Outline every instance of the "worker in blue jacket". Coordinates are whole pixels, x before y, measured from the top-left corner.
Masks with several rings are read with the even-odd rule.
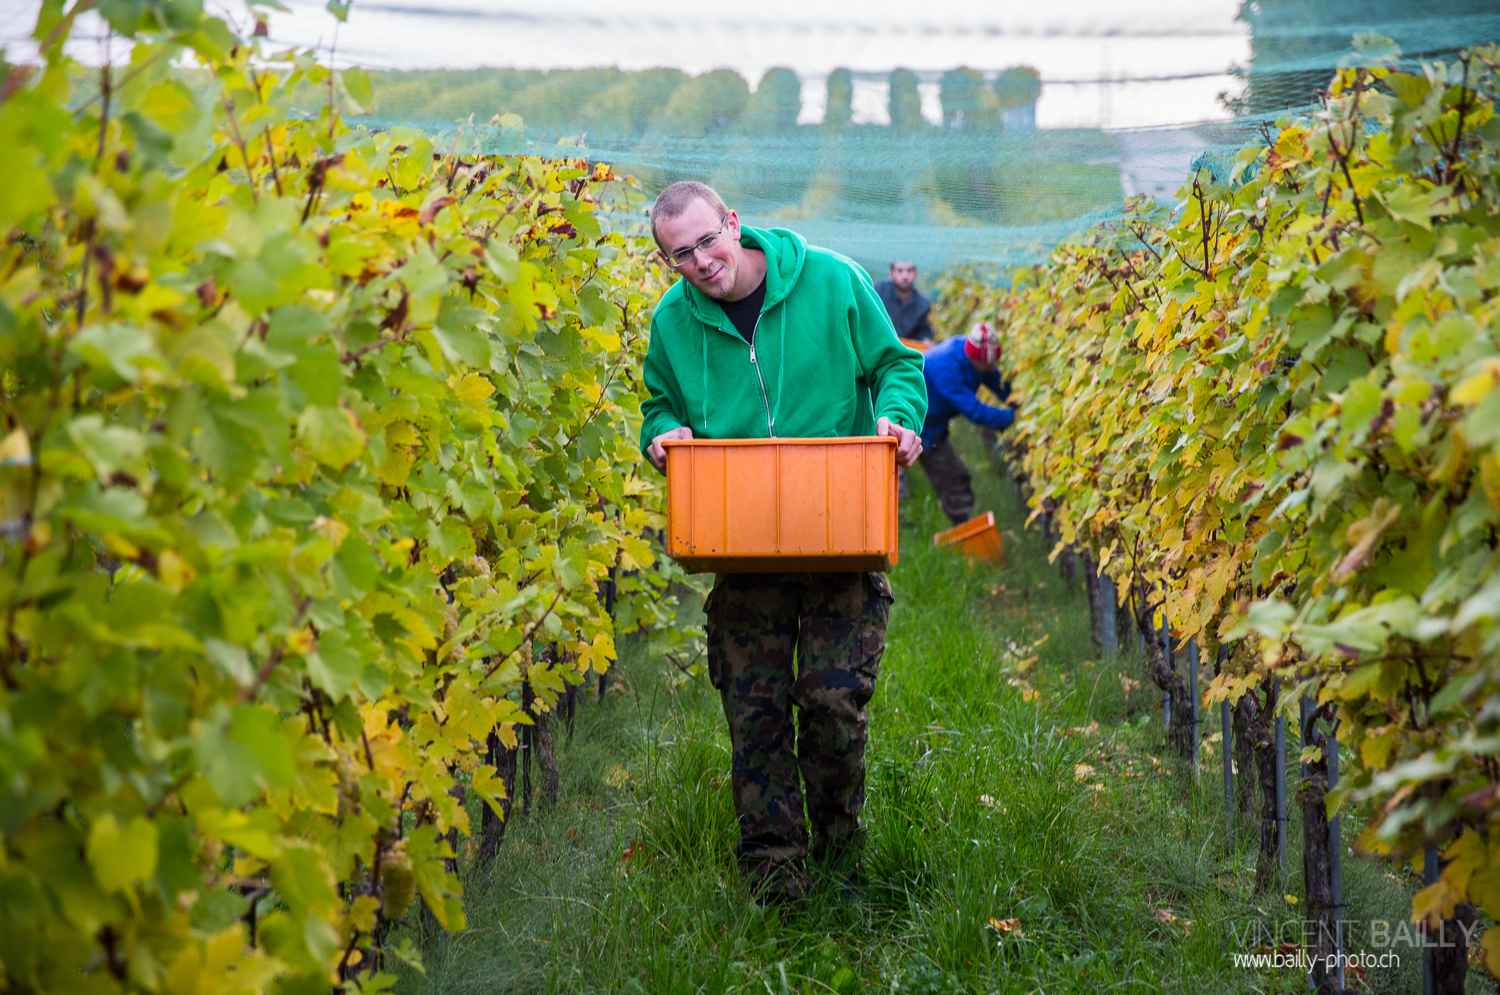
[[[976,393],[984,385],[1002,401],[1009,399],[1010,385],[1002,380],[997,369],[1001,354],[999,333],[987,322],[978,322],[965,337],[954,337],[940,343],[924,353],[924,373],[928,396],[928,410],[921,434],[923,449],[919,462],[939,499],[942,509],[956,525],[969,519],[975,506],[971,473],[949,440],[949,425],[954,416],[962,416],[982,427],[997,430],[1011,426],[1015,417],[1015,406],[997,407],[981,402]]]

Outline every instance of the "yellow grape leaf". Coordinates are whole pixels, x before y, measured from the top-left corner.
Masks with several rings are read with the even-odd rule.
[[[349,533],[350,529],[348,525],[337,519],[333,519],[319,515],[312,524],[311,530],[327,539],[332,546],[336,549],[340,546]]]
[[[196,570],[174,550],[165,550],[158,558],[158,576],[162,583],[174,591],[181,592],[196,576]]]
[[[471,786],[475,793],[489,806],[496,816],[503,821],[505,814],[501,803],[507,796],[504,779],[496,776],[496,769],[489,765],[482,765],[475,768],[472,775]]]
[[[1479,458],[1479,476],[1482,489],[1492,509],[1500,511],[1500,460],[1494,453],[1486,452]]]
[[[195,818],[200,832],[219,839],[243,850],[252,856],[267,859],[273,857],[277,849],[275,841],[266,823],[266,810],[256,810],[257,818],[244,812],[214,808],[195,812]]]
[[[1367,768],[1373,771],[1383,770],[1387,764],[1391,750],[1398,738],[1399,730],[1393,726],[1380,733],[1366,737],[1359,745],[1360,755]]]
[[[1492,916],[1500,909],[1500,836],[1487,843],[1484,836],[1472,829],[1467,831],[1446,849],[1445,856],[1450,862],[1444,870],[1444,877],[1455,890],[1467,895],[1468,899]]]
[[[488,406],[482,403],[493,394],[495,389],[492,383],[482,375],[478,373],[470,372],[463,377],[456,389],[456,393],[459,398],[466,406],[481,410]]]
[[[1413,897],[1410,921],[1415,922],[1427,921],[1434,928],[1438,921],[1451,917],[1455,906],[1462,898],[1462,894],[1453,890],[1445,879],[1440,879],[1421,890]]]
[[[634,570],[651,566],[655,561],[655,557],[648,542],[636,535],[626,535],[621,538],[621,567],[625,570]]]
[[[123,891],[133,883],[154,875],[157,866],[159,833],[155,824],[140,814],[123,828],[112,813],[106,812],[94,821],[86,848],[86,856],[101,887],[108,893]]]
[[[1496,977],[1500,977],[1500,926],[1489,927],[1481,941],[1480,947],[1488,970]]]
[[[13,431],[0,442],[0,465],[26,465],[30,463],[31,457],[28,435],[20,428]]]
[[[631,776],[627,768],[620,764],[615,764],[604,778],[606,785],[617,790],[622,790],[631,782]]]
[[[1477,405],[1484,400],[1500,381],[1500,360],[1491,358],[1484,361],[1482,368],[1462,381],[1454,387],[1450,395],[1453,402],[1469,406]]]
[[[401,421],[388,424],[385,429],[385,438],[387,449],[386,461],[376,470],[382,482],[393,487],[404,487],[415,460],[415,453],[421,442],[420,435],[411,424]]]
[[[298,435],[311,455],[320,463],[339,470],[358,457],[365,449],[365,435],[356,418],[344,407],[308,406],[299,417],[297,424]]]
[[[590,643],[579,642],[577,651],[579,662],[585,663],[597,673],[604,674],[617,655],[613,637],[606,633],[598,633]]]

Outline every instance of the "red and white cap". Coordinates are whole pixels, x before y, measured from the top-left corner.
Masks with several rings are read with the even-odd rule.
[[[1001,354],[1001,343],[998,331],[989,322],[981,321],[972,326],[966,337],[965,352],[970,359],[984,366],[992,366],[998,364]]]

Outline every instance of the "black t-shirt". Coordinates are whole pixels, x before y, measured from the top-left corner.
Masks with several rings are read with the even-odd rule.
[[[757,288],[744,298],[738,301],[719,301],[724,312],[746,343],[752,343],[756,324],[766,296],[767,285],[764,277]]]

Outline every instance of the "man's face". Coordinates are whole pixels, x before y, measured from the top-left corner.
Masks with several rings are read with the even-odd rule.
[[[712,207],[704,201],[695,199],[681,215],[658,222],[655,235],[664,255],[694,246],[701,240],[719,230],[722,222],[724,228],[712,248],[695,251],[677,269],[692,285],[711,298],[725,300],[732,291],[739,273],[743,251],[739,243],[740,227],[736,213],[731,210],[726,219],[720,217]]]
[[[890,277],[894,285],[903,292],[909,291],[913,287],[917,274],[917,268],[913,263],[905,262],[896,262],[891,265],[890,272]]]

